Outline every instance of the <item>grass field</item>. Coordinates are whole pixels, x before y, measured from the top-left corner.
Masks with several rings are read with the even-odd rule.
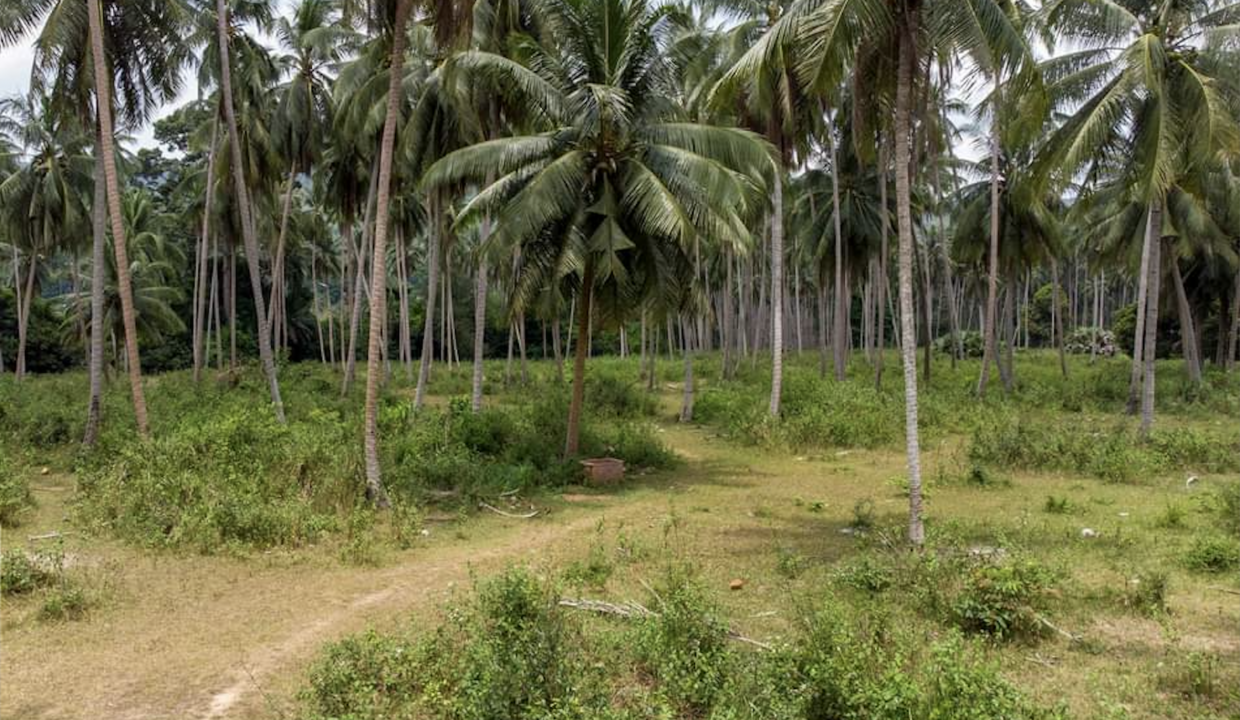
[[[897,373],[877,392],[860,361],[844,385],[817,379],[816,357],[791,362],[782,421],[763,419],[766,377],[745,363],[736,382],[719,382],[715,356],[699,361],[698,424],[678,425],[680,362],[662,361],[653,398],[646,395],[635,360],[593,359],[592,416],[599,452],[618,447],[645,466],[615,491],[582,488],[564,466],[531,461],[560,443],[532,406],[559,386],[550,363],[533,363],[531,387],[487,388],[495,415],[480,427],[455,419],[452,400],[468,390],[468,369],[434,376],[433,420],[388,416],[386,442],[411,454],[384,456],[407,510],[375,517],[355,504],[357,398],[338,399],[331,373],[315,368],[286,369],[289,434],[237,435],[234,411],[262,396],[253,374],[197,392],[177,373],[149,380],[154,441],[135,448],[124,427],[124,387],[111,387],[107,406],[111,429],[94,458],[75,451],[82,375],[0,385],[9,477],[28,480],[35,503],[3,530],[6,587],[23,578],[35,587],[3,597],[0,714],[9,717],[471,717],[519,701],[532,717],[889,717],[908,710],[940,717],[1018,716],[1228,718],[1240,714],[1240,541],[1236,534],[1240,399],[1236,378],[1209,375],[1205,391],[1188,388],[1173,362],[1160,367],[1158,435],[1145,444],[1122,414],[1124,361],[1074,362],[1064,382],[1051,355],[1020,356],[1015,393],[972,398],[976,364],[938,365],[922,400],[928,541],[923,552],[910,552],[902,542],[907,511]],[[172,484],[187,510],[174,516],[125,490],[118,473],[151,473],[150,489]],[[657,620],[597,615],[556,605],[560,598],[639,603],[661,614]],[[237,492],[272,515],[218,522],[230,505],[199,488],[204,484]],[[513,668],[538,665],[535,700],[512,689],[493,664],[500,651]],[[302,448],[252,456],[251,442],[312,444],[342,442],[317,455]],[[182,469],[102,457],[178,452]],[[384,411],[395,416],[409,390],[396,373]],[[985,693],[968,695],[978,685],[1010,688],[1020,702]],[[115,509],[162,519],[163,525],[122,522]],[[221,480],[225,474],[269,473],[262,484]],[[528,520],[477,509],[479,500],[515,515],[537,510]],[[177,437],[191,433],[205,449],[191,454]],[[14,552],[36,557],[26,579]],[[725,640],[728,629],[758,644]]]

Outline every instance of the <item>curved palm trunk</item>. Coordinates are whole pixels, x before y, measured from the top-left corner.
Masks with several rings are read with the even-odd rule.
[[[283,310],[285,290],[284,271],[287,230],[291,209],[292,193],[297,169],[297,165],[294,161],[290,167],[287,180],[286,192],[282,205],[282,211],[281,220],[277,242],[277,249],[272,271],[272,283],[267,320],[269,328],[273,328],[273,335],[277,332],[274,328],[277,319],[284,315]],[[277,315],[276,309],[281,308],[281,312]]]
[[[1126,409],[1128,414],[1135,414],[1138,408],[1143,371],[1146,309],[1148,294],[1149,268],[1152,244],[1156,243],[1161,231],[1161,212],[1156,203],[1151,201],[1147,215],[1147,225],[1142,250],[1138,280],[1138,291],[1136,309],[1136,319],[1128,401]]]
[[[243,239],[256,317],[260,360],[268,382],[271,399],[277,420],[283,425],[285,418],[272,346],[269,326],[261,283],[261,272],[257,242],[248,192],[244,176],[244,165],[234,104],[232,97],[227,4],[225,0],[217,0],[216,4],[220,65],[220,85],[231,148],[232,170],[241,222]]]
[[[980,396],[984,396],[989,380],[991,363],[997,360],[996,345],[996,319],[998,300],[998,273],[1000,230],[1000,174],[999,153],[1000,149],[998,113],[1000,89],[1000,78],[997,71],[994,78],[995,86],[995,115],[992,121],[991,136],[991,180],[990,239],[988,256],[987,299],[984,323],[983,356],[977,391]]]
[[[95,183],[92,211],[92,235],[91,319],[89,364],[89,389],[88,411],[83,443],[89,447],[94,445],[98,437],[101,419],[104,359],[104,290],[106,270],[105,248],[106,240],[106,193],[101,152],[97,152],[95,162]],[[100,141],[96,147],[103,146]]]
[[[115,160],[114,139],[111,112],[111,82],[108,75],[102,32],[102,12],[99,0],[88,0],[88,19],[90,34],[98,119],[101,141],[98,151],[102,153],[105,185],[116,259],[118,288],[122,309],[122,318],[126,339],[127,364],[137,427],[140,435],[144,437],[148,435],[147,413],[142,383],[134,304],[128,263],[125,231],[121,209],[120,190]]]
[[[1169,260],[1176,299],[1181,330],[1182,350],[1186,369],[1190,382],[1195,385],[1200,385],[1202,381],[1202,366],[1194,320],[1186,294],[1182,275],[1179,266],[1178,259],[1172,255]]]
[[[580,422],[584,400],[584,374],[589,341],[591,304],[594,273],[593,263],[587,258],[576,315],[577,332],[573,371],[571,398],[568,416],[565,449],[565,460],[570,459],[578,453],[579,439]]]
[[[202,369],[205,363],[204,332],[203,325],[206,309],[208,244],[210,240],[210,214],[213,203],[214,177],[216,162],[216,146],[218,130],[218,118],[212,122],[212,133],[208,160],[205,201],[203,214],[194,305],[193,360],[194,364],[193,377],[195,383],[200,382]]]
[[[897,225],[899,241],[899,289],[901,333],[901,349],[905,390],[906,440],[909,476],[909,541],[918,547],[924,542],[918,430],[918,411],[916,349],[914,322],[913,281],[914,277],[910,171],[910,121],[916,49],[914,39],[917,30],[918,12],[914,6],[906,10],[905,26],[900,29],[900,47],[894,124],[895,140],[895,165],[897,204]]]
[[[1147,437],[1152,427],[1155,398],[1155,369],[1157,329],[1159,315],[1161,268],[1161,239],[1155,236],[1150,242],[1149,270],[1143,350],[1144,363],[1140,431],[1143,437]],[[1151,228],[1161,229],[1161,206],[1158,200],[1151,204]]]
[[[380,151],[372,268],[367,376],[366,385],[364,436],[367,496],[376,506],[387,507],[388,501],[382,483],[378,452],[377,408],[379,388],[383,373],[384,349],[382,338],[386,315],[385,310],[386,250],[393,157],[401,96],[401,84],[406,42],[406,25],[411,9],[411,0],[398,0],[394,22],[386,113]]]
[[[783,355],[783,234],[783,204],[782,163],[778,163],[775,170],[772,191],[771,238],[771,256],[772,270],[771,277],[772,317],[772,382],[769,406],[769,413],[773,416],[779,416],[782,389]],[[686,392],[691,392],[691,359],[687,358],[687,377],[690,381],[690,389]],[[686,357],[690,352],[690,341],[686,338],[685,345]],[[688,331],[686,324],[682,323],[682,334]],[[689,414],[692,415],[692,402],[690,398],[689,403]]]

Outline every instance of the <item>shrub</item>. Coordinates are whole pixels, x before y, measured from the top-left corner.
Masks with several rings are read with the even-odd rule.
[[[662,691],[672,703],[691,716],[698,716],[709,710],[728,678],[728,666],[731,655],[727,646],[727,625],[718,617],[716,607],[708,600],[704,590],[683,568],[670,568],[654,598],[659,615],[643,622],[637,641],[637,656],[653,677],[659,681]]]
[[[1103,357],[1112,357],[1116,352],[1116,342],[1114,333],[1108,330],[1089,327],[1078,327],[1068,334],[1064,341],[1064,351],[1071,354],[1089,354],[1094,353]]]
[[[1218,671],[1219,661],[1216,655],[1200,652],[1190,652],[1183,656],[1176,657],[1164,664],[1164,669],[1159,679],[1159,683],[1164,689],[1194,700],[1209,700],[1218,693]]]
[[[1197,537],[1185,556],[1185,564],[1190,570],[1206,573],[1221,573],[1240,566],[1240,544],[1234,539],[1219,535],[1205,535]]]
[[[412,643],[401,637],[381,634],[371,629],[363,634],[348,637],[328,645],[310,669],[308,687],[301,696],[310,705],[315,716],[326,718],[379,718],[396,716],[398,710],[411,701],[417,689],[414,680],[420,670]]]
[[[1221,526],[1234,537],[1240,538],[1240,482],[1229,482],[1221,486],[1217,491],[1215,497],[1215,506]]]
[[[1155,519],[1155,526],[1164,529],[1183,529],[1186,525],[1187,513],[1182,505],[1173,502],[1165,506],[1163,512]]]
[[[981,333],[971,330],[967,330],[959,332],[960,345],[965,358],[979,358],[983,356],[984,345]],[[951,354],[954,349],[954,342],[953,337],[949,334],[937,337],[934,341],[934,350],[941,354]]]
[[[15,464],[8,454],[0,450],[0,526],[8,527],[17,525],[25,511],[35,504],[25,475]]]
[[[1143,571],[1135,574],[1127,583],[1124,595],[1124,604],[1129,608],[1142,614],[1154,616],[1163,614],[1167,612],[1166,598],[1169,584],[1169,579],[1166,573],[1159,571]]]
[[[798,578],[809,566],[809,562],[806,557],[794,549],[781,545],[776,548],[776,571],[785,578],[791,580]]]
[[[1068,514],[1073,511],[1070,501],[1066,496],[1062,497],[1057,497],[1053,495],[1047,495],[1044,505],[1044,512],[1051,514]]]
[[[306,419],[280,425],[267,408],[230,409],[218,415],[189,417],[164,436],[148,441],[133,441],[98,456],[79,471],[83,517],[135,543],[158,546],[190,546],[206,552],[231,544],[254,547],[311,543],[337,525],[337,514],[352,505],[360,487],[360,466],[353,429],[331,413],[313,413]]]
[[[836,574],[837,581],[856,589],[875,594],[883,592],[893,584],[894,578],[892,569],[888,566],[876,561],[868,555],[863,555],[855,561],[841,568]]]
[[[1054,580],[1054,575],[1045,567],[1033,561],[1025,560],[996,565],[986,564],[977,566],[971,571],[953,605],[953,612],[957,625],[965,631],[986,634],[1000,640],[1021,636],[1031,637],[1041,633],[1042,626],[1038,619],[1039,611],[1044,603],[1044,594]]]
[[[49,565],[41,555],[32,556],[21,550],[11,549],[5,551],[0,558],[0,595],[22,595],[50,585],[56,581],[55,568]]]

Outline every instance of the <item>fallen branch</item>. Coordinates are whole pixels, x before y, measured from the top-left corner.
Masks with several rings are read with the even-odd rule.
[[[1034,663],[1049,668],[1054,668],[1055,664],[1041,657],[1036,653],[1025,658],[1029,662]]]
[[[557,602],[560,606],[572,609],[632,619],[657,618],[660,614],[635,602],[629,601],[618,603],[612,603],[598,600],[579,598],[562,598]],[[726,636],[731,640],[753,646],[768,651],[773,648],[770,644],[748,637],[729,627],[726,632]]]
[[[45,534],[30,536],[28,536],[28,541],[37,541],[62,538],[75,533],[71,532],[66,532],[54,531]]]
[[[516,519],[529,519],[538,515],[540,511],[536,510],[524,514],[510,513],[493,506],[485,502],[479,502],[479,506],[504,517]]]
[[[1056,626],[1040,614],[1034,613],[1034,617],[1040,624],[1053,631],[1072,642],[1076,642],[1080,641],[1081,637],[1073,634]]]
[[[1231,594],[1236,595],[1240,595],[1240,591],[1235,590],[1218,586],[1208,586],[1208,589]]]

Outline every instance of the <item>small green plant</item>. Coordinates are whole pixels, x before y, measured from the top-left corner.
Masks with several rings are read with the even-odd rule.
[[[964,480],[965,484],[982,488],[989,488],[1006,487],[1012,485],[1009,479],[998,474],[984,465],[976,462],[971,464],[964,476]]]
[[[1228,571],[1240,565],[1240,543],[1233,539],[1220,535],[1202,535],[1195,538],[1193,544],[1185,555],[1185,565],[1191,570],[1204,573],[1220,573]]]
[[[44,597],[37,618],[42,621],[54,621],[75,620],[83,618],[92,606],[93,602],[86,589],[76,584],[63,580],[51,587]]]
[[[953,612],[957,625],[965,631],[989,635],[999,640],[1022,636],[1031,637],[1041,634],[1043,627],[1040,616],[1046,593],[1055,579],[1051,571],[1035,561],[1025,560],[998,565],[988,564],[977,566],[972,569],[953,605]]]
[[[809,566],[809,559],[792,548],[781,545],[776,547],[776,569],[780,575],[790,580],[798,578]]]
[[[564,578],[570,583],[598,588],[604,587],[614,571],[614,565],[601,539],[592,544],[585,558],[574,561],[568,565],[564,572]]]
[[[1053,514],[1070,514],[1073,509],[1071,502],[1066,496],[1060,497],[1052,495],[1047,495],[1043,508],[1046,513]]]
[[[839,582],[859,590],[874,594],[880,593],[889,588],[894,582],[894,573],[890,567],[877,561],[869,555],[863,555],[856,560],[837,571],[836,576]]]
[[[1165,614],[1168,610],[1166,597],[1168,592],[1169,582],[1168,575],[1164,572],[1151,570],[1139,572],[1133,575],[1127,582],[1124,593],[1124,605],[1136,612],[1151,616],[1159,616]]]
[[[359,504],[348,517],[346,524],[346,534],[341,551],[341,559],[349,564],[371,566],[378,565],[380,558],[380,550],[379,545],[372,530],[375,524],[375,512],[371,509]]]
[[[1173,530],[1182,529],[1186,527],[1187,512],[1181,504],[1173,502],[1166,505],[1162,511],[1155,520],[1155,527],[1163,529]]]
[[[1215,654],[1200,652],[1190,652],[1185,655],[1174,657],[1164,664],[1164,669],[1159,678],[1160,684],[1167,691],[1176,693],[1186,698],[1198,701],[1213,699],[1218,693],[1218,673],[1219,659]]]
[[[1217,491],[1215,495],[1215,506],[1220,524],[1224,530],[1234,537],[1240,538],[1240,481],[1224,483]]]
[[[873,500],[869,498],[864,498],[857,501],[854,505],[851,526],[853,529],[863,531],[872,529],[875,525],[875,506]]]

